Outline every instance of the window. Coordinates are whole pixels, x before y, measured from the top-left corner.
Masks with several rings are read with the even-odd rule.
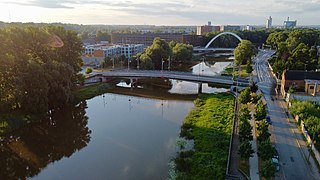
[[[310,90],[313,90],[314,88],[313,84],[312,86],[311,84],[309,87]]]

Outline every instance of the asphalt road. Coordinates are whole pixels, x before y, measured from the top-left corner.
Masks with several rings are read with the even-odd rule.
[[[268,67],[267,60],[272,56],[273,52],[271,51],[261,51],[255,59],[255,75],[254,79],[257,83],[260,89],[264,94],[265,99],[267,103],[268,109],[268,113],[272,121],[272,124],[269,128],[270,133],[272,134],[271,139],[277,150],[279,154],[280,167],[280,171],[276,173],[275,179],[288,180],[305,180],[320,179],[319,173],[312,171],[306,160],[307,158],[306,152],[307,148],[306,144],[303,140],[294,122],[290,122],[287,116],[286,111],[287,111],[286,104],[281,97],[276,96],[274,92],[275,80],[272,76],[270,68]]]

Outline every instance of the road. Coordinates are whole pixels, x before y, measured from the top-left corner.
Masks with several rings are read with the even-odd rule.
[[[279,97],[274,94],[275,80],[272,76],[271,70],[268,66],[267,60],[272,56],[273,52],[271,51],[260,51],[259,55],[255,58],[255,73],[254,81],[258,82],[259,89],[263,92],[268,108],[268,113],[270,116],[273,123],[272,124],[269,129],[271,135],[271,140],[279,153],[280,165],[280,171],[276,173],[275,179],[288,180],[305,180],[320,179],[319,173],[318,173],[316,168],[313,166],[314,162],[312,158],[310,158],[312,162],[310,166],[306,161],[308,154],[307,147],[306,143],[302,140],[301,134],[297,128],[294,122],[289,120],[286,113],[287,109],[286,104],[280,96]]]
[[[198,82],[209,83],[219,83],[223,84],[232,85],[236,83],[236,82],[241,86],[249,86],[249,84],[248,80],[241,79],[237,79],[237,81],[233,80],[232,81],[232,77],[222,76],[210,76],[198,75],[187,72],[167,71],[157,71],[147,70],[149,71],[143,70],[119,70],[119,71],[97,72],[92,73],[92,75],[97,75],[99,74],[105,77],[150,77],[165,78],[182,80]]]

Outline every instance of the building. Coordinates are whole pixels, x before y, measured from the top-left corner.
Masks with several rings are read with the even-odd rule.
[[[293,21],[290,21],[289,16],[285,22],[284,20],[284,28],[295,28],[297,24],[297,20]]]
[[[246,26],[245,26],[244,30],[251,31],[255,30],[256,28],[253,26],[248,25]]]
[[[111,37],[111,43],[114,44],[142,44],[148,46],[152,44],[154,39],[159,36],[162,40],[163,39],[168,42],[173,41],[177,42],[182,43],[182,33],[146,33],[144,34],[112,34]]]
[[[287,92],[290,87],[292,87],[298,91],[304,91],[307,93],[315,93],[320,92],[319,82],[320,80],[320,72],[314,72],[298,70],[287,70],[289,71],[284,71],[282,75],[281,86],[281,94],[285,96],[285,92]]]
[[[117,45],[109,44],[94,44],[96,45],[91,45],[85,46],[85,50],[83,55],[82,58],[84,62],[85,65],[98,66],[102,60],[103,61],[106,57],[119,57],[123,55],[127,58],[131,58],[138,53],[144,52],[143,51],[145,47],[143,44],[121,44]]]
[[[197,30],[196,34],[199,35],[204,35],[205,34],[213,31],[213,26],[211,25],[211,21],[209,21],[207,25],[201,26],[197,26]]]
[[[239,31],[241,29],[240,26],[228,25],[223,25],[221,26],[220,27],[220,31]]]
[[[267,18],[266,27],[267,29],[272,28],[272,18],[270,15],[268,19]]]

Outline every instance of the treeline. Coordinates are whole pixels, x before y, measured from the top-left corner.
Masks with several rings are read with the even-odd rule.
[[[193,50],[193,46],[181,43],[177,43],[172,41],[168,43],[164,40],[159,38],[155,38],[152,45],[147,48],[143,53],[137,55],[137,59],[138,57],[142,63],[140,64],[142,69],[154,69],[159,70],[163,68],[164,69],[168,69],[170,65],[172,70],[173,64],[183,63],[181,62],[187,63],[191,61],[192,59]]]
[[[310,29],[296,29],[294,30],[279,30],[270,34],[266,42],[272,46],[272,47],[277,49],[276,56],[268,62],[272,63],[271,64],[275,73],[280,77],[284,70],[314,70],[319,68],[320,62],[319,55],[319,51],[316,47],[320,45],[320,30]]]
[[[1,41],[0,46],[0,111],[5,112],[16,110],[32,113],[36,113],[45,112],[51,109],[60,107],[66,104],[72,100],[72,95],[71,91],[75,84],[79,83],[83,80],[83,76],[76,74],[81,70],[82,62],[80,57],[83,50],[81,41],[78,38],[76,33],[72,31],[68,31],[61,27],[52,26],[40,27],[33,27],[13,27],[0,29],[0,37]]]

